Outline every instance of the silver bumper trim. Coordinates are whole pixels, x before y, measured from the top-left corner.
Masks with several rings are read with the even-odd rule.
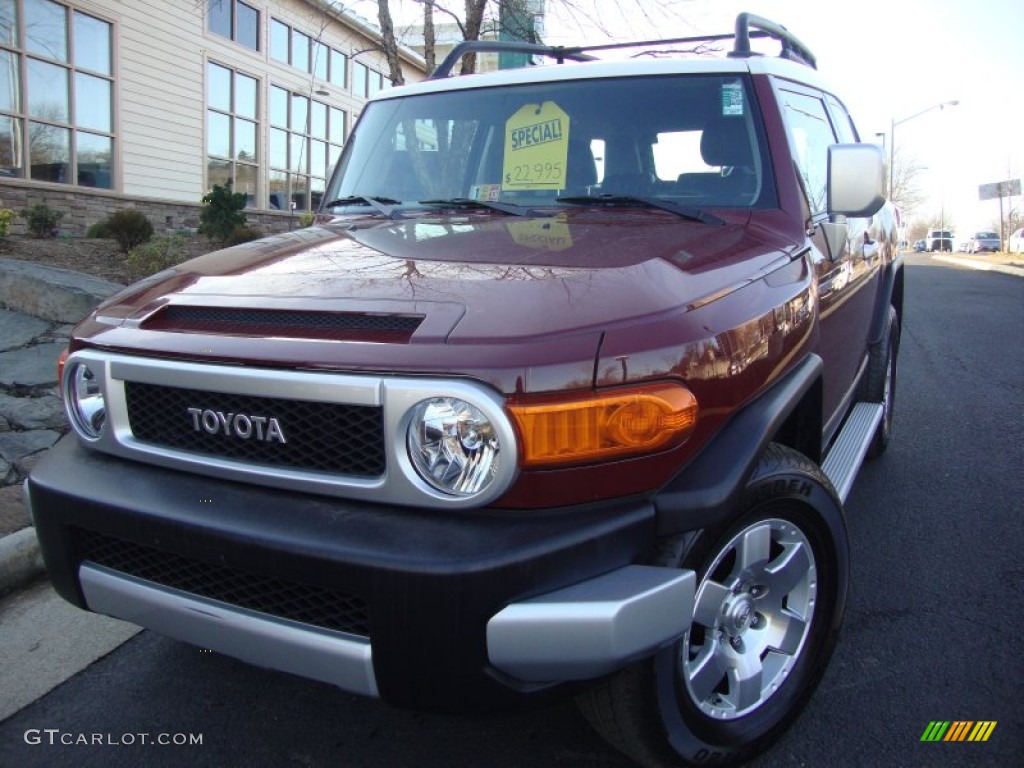
[[[79,570],[79,581],[89,609],[137,624],[164,635],[217,651],[253,664],[333,684],[353,693],[376,697],[378,693],[372,661],[372,650],[368,640],[275,618],[151,583],[90,563],[84,563]]]
[[[632,565],[569,587],[508,606],[491,618],[487,626],[487,644],[490,661],[495,668],[523,681],[540,682],[589,679],[612,671],[647,655],[680,637],[692,622],[696,577],[693,571],[670,568]]]

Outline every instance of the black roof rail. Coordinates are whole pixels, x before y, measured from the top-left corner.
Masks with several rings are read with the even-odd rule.
[[[807,46],[783,26],[762,17],[744,12],[737,15],[734,33],[728,33],[677,38],[571,47],[545,45],[520,41],[463,41],[454,47],[429,79],[443,79],[448,77],[458,61],[467,53],[484,52],[507,52],[522,53],[553,58],[561,65],[565,60],[580,61],[591,61],[597,59],[586,52],[658,45],[709,42],[734,39],[734,47],[728,56],[739,58],[761,55],[751,50],[750,39],[769,38],[779,41],[781,45],[780,58],[791,60],[816,69],[816,58]]]
[[[768,37],[778,40],[783,46],[779,57],[796,61],[816,69],[816,57],[805,44],[783,26],[762,17],[745,12],[739,14],[736,19],[735,41],[734,49],[729,55],[733,57],[747,57],[758,55],[751,50],[749,41],[753,37]],[[761,33],[749,31],[751,27],[761,31]]]

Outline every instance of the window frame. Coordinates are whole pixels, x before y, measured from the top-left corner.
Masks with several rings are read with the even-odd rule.
[[[344,146],[350,125],[350,118],[347,112],[325,100],[310,97],[307,93],[294,90],[283,84],[272,82],[268,84],[268,134],[272,147],[280,141],[279,136],[283,134],[284,162],[276,162],[275,153],[268,146],[267,159],[267,204],[270,209],[270,196],[276,192],[273,188],[283,173],[285,182],[285,195],[290,204],[300,202],[295,196],[301,196],[302,205],[297,204],[294,210],[313,211],[318,207]],[[281,91],[285,100],[285,124],[274,120],[274,90]],[[311,164],[315,142],[322,145],[325,164],[322,173],[317,173]],[[324,116],[323,134],[313,125],[314,115],[321,111]],[[294,109],[298,99],[305,103],[303,120],[296,122],[297,114]],[[340,142],[333,132],[336,119],[342,123]],[[322,182],[318,191],[313,188],[314,181]],[[297,147],[299,158],[294,158]],[[276,210],[287,210],[277,206]]]
[[[255,187],[251,195],[247,195],[246,209],[258,209],[261,205],[262,173],[266,166],[262,144],[263,84],[265,79],[259,75],[236,67],[216,59],[206,58],[204,62],[204,156],[203,185],[205,191],[211,190],[210,166],[212,161],[227,163],[233,191],[238,191],[237,186],[240,166],[252,171]],[[212,99],[210,67],[218,67],[230,73],[230,91],[228,108],[212,104]],[[211,140],[210,117],[211,113],[228,118],[228,153],[224,155],[211,152]],[[255,158],[251,161],[238,157],[238,125],[240,121],[254,126],[255,145],[254,150]],[[251,112],[241,111],[237,102],[238,87],[237,82],[239,77],[255,81],[253,92],[255,103]]]
[[[272,44],[268,53],[269,60],[277,63],[286,65],[327,84],[327,83],[348,91],[348,78],[351,56],[338,48],[323,40],[320,35],[313,35],[288,22],[276,17],[269,17],[271,30],[276,25],[287,30],[288,49],[286,58],[282,59],[274,54]],[[296,34],[306,39],[306,57],[305,65],[301,66],[295,63],[295,38]],[[336,61],[340,61],[342,71],[339,79],[334,74]],[[318,48],[321,52],[324,74],[317,71],[320,59],[317,55]]]
[[[778,97],[780,113],[786,132],[787,139],[807,206],[812,220],[817,221],[828,217],[828,200],[827,175],[828,161],[827,148],[840,141],[827,100],[827,94],[819,90],[790,81],[782,81],[776,83],[776,92]],[[826,151],[818,158],[825,184],[822,190],[823,197],[820,203],[812,199],[812,192],[808,187],[808,180],[801,165],[801,158],[786,98],[787,93],[814,100],[820,105],[822,121],[829,131],[832,139],[826,147]],[[817,120],[819,116],[809,115]]]
[[[205,31],[216,36],[221,39],[227,39],[242,47],[259,53],[263,52],[262,40],[263,16],[263,10],[253,3],[242,0],[208,0],[212,4],[206,7],[204,15],[206,20]],[[236,7],[240,5],[254,12],[256,19],[255,46],[251,46],[239,39],[239,15]],[[212,28],[212,5],[214,3],[229,3],[230,25],[230,35],[225,35]]]
[[[0,109],[0,119],[9,120],[11,141],[9,151],[12,164],[9,171],[0,171],[0,177],[75,188],[117,191],[121,188],[119,150],[116,50],[117,21],[65,0],[46,0],[49,4],[62,10],[63,58],[53,58],[28,46],[24,0],[14,0],[16,38],[12,43],[9,39],[0,40],[0,52],[7,54],[11,63],[10,72],[17,88],[9,108]],[[29,81],[30,61],[62,70],[66,97],[66,114],[56,117],[32,114],[31,105],[34,86]],[[33,125],[62,133],[66,162],[61,164],[60,179],[33,175]],[[108,35],[106,71],[79,63],[77,25],[80,18],[105,26]],[[107,129],[78,121],[78,90],[87,82],[106,83],[109,103]],[[85,140],[106,144],[106,184],[96,182],[103,174],[103,164],[97,164],[97,174],[83,169],[79,147]],[[82,183],[84,173],[92,176],[93,183]]]

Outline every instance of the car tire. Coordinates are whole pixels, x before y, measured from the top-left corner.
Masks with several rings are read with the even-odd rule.
[[[875,458],[883,454],[887,447],[892,433],[895,405],[897,374],[897,363],[901,332],[899,317],[894,307],[890,306],[887,319],[886,332],[882,341],[869,349],[868,363],[862,384],[860,399],[868,402],[881,403],[884,408],[883,417],[877,428],[867,452],[867,458]]]
[[[697,605],[691,625],[682,638],[650,658],[612,676],[576,698],[583,715],[606,740],[643,767],[652,768],[685,765],[726,765],[742,763],[769,746],[792,722],[809,699],[831,656],[844,615],[849,569],[848,539],[841,503],[818,466],[796,451],[773,443],[766,450],[746,486],[738,515],[728,524],[662,539],[653,558],[654,564],[695,569],[697,576]]]

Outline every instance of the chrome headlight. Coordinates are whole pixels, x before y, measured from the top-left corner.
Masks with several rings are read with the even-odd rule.
[[[106,422],[106,405],[100,382],[100,378],[88,363],[74,362],[70,371],[66,374],[64,391],[66,408],[73,427],[84,438],[94,440],[99,438]]]
[[[486,490],[495,479],[499,467],[501,447],[495,426],[482,411],[467,401],[454,397],[438,397],[418,403],[413,409],[407,435],[407,446],[410,459],[418,475],[432,487],[446,494],[462,497],[474,496]]]

